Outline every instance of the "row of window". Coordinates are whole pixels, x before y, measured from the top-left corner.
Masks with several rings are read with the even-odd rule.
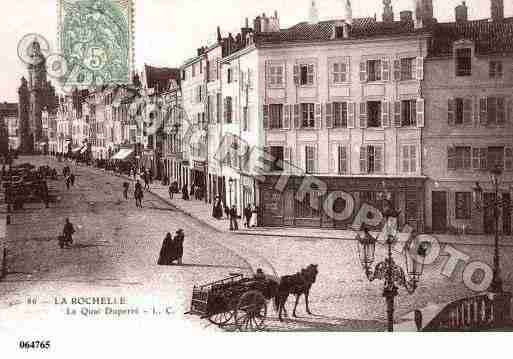
[[[480,147],[464,146],[454,146],[447,149],[447,156],[448,160],[447,165],[449,170],[479,170],[485,171],[498,165],[503,169],[509,171],[513,170],[513,148],[501,146]]]
[[[365,174],[384,173],[384,147],[381,145],[366,145],[360,147],[359,157],[360,173]],[[339,144],[332,144],[330,158],[330,172],[341,174],[349,174],[350,170],[349,161],[349,147]],[[293,149],[289,147],[279,146],[269,146],[264,150],[271,155],[272,162],[270,165],[270,171],[279,172],[285,170],[284,163],[294,164],[293,153]],[[319,163],[317,146],[309,145],[305,145],[298,152],[300,169],[310,174],[314,174],[319,172]],[[404,173],[415,173],[417,170],[417,146],[408,144],[401,146],[401,171]]]
[[[412,99],[392,102],[380,101],[368,101],[359,103],[349,102],[337,102],[321,104],[309,103],[303,103],[290,105],[278,104],[263,105],[263,121],[265,129],[290,129],[293,122],[294,128],[320,128],[323,120],[326,128],[354,128],[356,119],[360,128],[375,127],[424,127],[424,99]]]
[[[219,79],[219,69],[220,57],[210,60],[205,61],[201,60],[197,63],[192,64],[189,68],[182,70],[182,80],[186,81],[193,78],[206,72],[206,78],[207,82],[215,81]]]
[[[474,109],[473,99],[471,97],[461,98],[448,98],[448,126],[471,125],[474,117],[481,126],[504,126],[507,121],[507,99],[503,96],[491,96],[489,97],[484,97],[479,99],[478,106]],[[512,103],[510,101],[509,115],[513,117],[513,108],[511,108]]]
[[[455,70],[455,75],[458,77],[472,76],[472,52],[471,48],[461,48],[456,50],[455,54],[456,56]],[[501,79],[503,76],[503,62],[499,60],[490,60],[488,68],[488,75],[490,79]]]
[[[395,60],[391,63],[387,58],[367,60],[360,63],[359,67],[360,81],[365,82],[388,81],[392,79],[396,81],[423,80],[423,58],[412,58],[403,58]],[[351,83],[351,64],[348,57],[342,60],[330,61],[328,69],[330,82],[332,84]],[[315,85],[317,64],[313,63],[302,63],[293,65],[293,76],[295,84],[301,86],[310,86]],[[273,61],[268,63],[267,70],[267,83],[268,87],[283,87],[286,83],[286,63]]]

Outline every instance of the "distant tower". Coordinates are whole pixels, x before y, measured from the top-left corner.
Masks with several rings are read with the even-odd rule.
[[[394,20],[393,8],[392,8],[391,4],[391,0],[383,0],[384,9],[382,18],[383,22],[393,22]]]
[[[311,6],[309,12],[309,21],[311,24],[315,24],[319,22],[319,14],[317,6],[315,0],[312,0],[311,2]]]
[[[39,42],[35,39],[30,46],[29,52],[30,56],[30,63],[28,66],[28,73],[29,77],[28,86],[29,95],[28,116],[28,132],[24,137],[21,144],[23,152],[29,153],[35,151],[35,144],[42,139],[42,110],[46,105],[47,99],[48,85],[46,67],[46,60],[41,50]]]
[[[33,145],[30,140],[30,118],[29,114],[30,106],[30,92],[28,87],[28,83],[24,76],[22,77],[20,86],[18,89],[19,123],[20,149],[23,153],[30,153],[33,149]]]

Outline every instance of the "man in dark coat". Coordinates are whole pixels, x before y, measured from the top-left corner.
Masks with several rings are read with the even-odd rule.
[[[75,182],[75,176],[72,172],[70,175],[70,180],[71,186],[74,186]]]
[[[176,247],[173,239],[171,235],[171,233],[167,233],[162,245],[159,257],[157,264],[160,265],[172,265],[174,260],[176,260],[174,258],[176,255]]]
[[[69,246],[70,245],[73,243],[73,239],[72,236],[75,232],[75,230],[72,224],[69,219],[70,218],[66,218],[64,227],[63,229],[64,243]]]
[[[135,185],[134,196],[134,197],[136,201],[136,205],[138,208],[142,208],[142,200],[144,195],[143,192],[142,186],[138,180]]]
[[[234,206],[233,204],[230,210],[229,209],[230,223],[230,230],[233,231],[237,231],[238,229],[238,222],[237,220],[238,216],[236,208],[235,204]]]
[[[187,187],[187,184],[184,184],[182,188],[182,199],[188,201],[189,199],[189,195]]]
[[[123,195],[125,200],[129,200],[128,199],[129,183],[128,182],[124,182],[123,185]]]
[[[221,219],[223,215],[222,204],[221,200],[220,200],[219,196],[217,196],[214,203],[213,212],[212,216],[217,219]]]
[[[245,221],[244,223],[244,227],[249,228],[251,218],[252,214],[252,209],[250,204],[246,204],[248,205],[245,207],[243,212]]]

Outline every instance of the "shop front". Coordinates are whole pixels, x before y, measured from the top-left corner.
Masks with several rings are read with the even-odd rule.
[[[319,185],[313,181],[305,181],[305,177],[290,177],[283,191],[278,190],[276,186],[279,176],[266,176],[265,182],[259,184],[260,222],[264,226],[309,227],[344,229],[349,229],[363,204],[367,204],[381,211],[384,197],[387,192],[395,208],[400,211],[399,226],[410,225],[414,230],[422,231],[424,226],[424,190],[425,178],[421,177],[331,177],[317,177],[324,185]]]

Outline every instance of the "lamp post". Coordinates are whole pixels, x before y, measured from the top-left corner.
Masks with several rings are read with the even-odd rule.
[[[232,205],[232,190],[233,182],[234,182],[233,178],[230,177],[228,183],[229,181],[229,196],[230,208]]]
[[[499,192],[500,178],[502,174],[502,169],[500,165],[496,165],[490,172],[491,181],[493,186],[494,194],[494,198],[493,202],[488,204],[483,202],[483,190],[478,181],[476,183],[476,187],[473,188],[474,194],[474,205],[479,210],[483,209],[484,211],[489,210],[493,210],[494,222],[494,248],[493,271],[493,277],[489,289],[490,292],[495,293],[503,293],[503,287],[500,272],[499,236],[499,218],[501,209],[504,211],[507,204],[499,198]]]
[[[392,246],[397,239],[396,233],[397,225],[397,219],[399,212],[394,209],[389,199],[384,199],[383,214],[385,220],[384,227],[384,238],[387,251],[386,258],[380,262],[372,270],[372,265],[375,259],[375,248],[378,238],[371,235],[366,227],[363,228],[364,236],[357,235],[358,252],[360,261],[367,277],[370,282],[379,279],[384,281],[383,296],[386,300],[387,322],[387,330],[393,333],[394,323],[394,302],[395,298],[398,294],[398,286],[403,286],[409,294],[413,294],[417,288],[418,283],[423,272],[425,259],[428,247],[426,242],[416,243],[416,247],[412,247],[413,241],[409,241],[403,249],[403,254],[405,258],[407,275],[403,269],[395,263],[392,254]]]

